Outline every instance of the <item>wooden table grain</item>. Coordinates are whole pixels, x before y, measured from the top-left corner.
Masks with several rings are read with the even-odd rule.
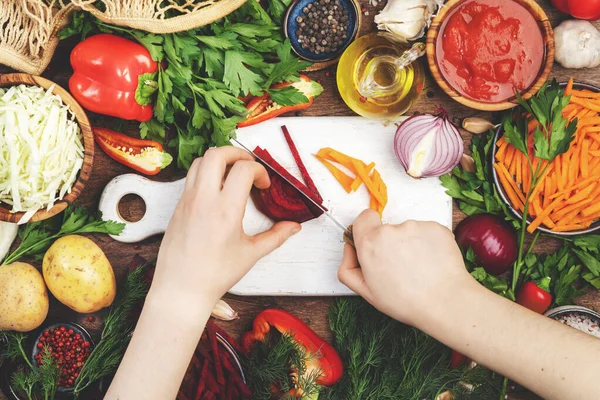
[[[226,299],[233,308],[239,312],[240,318],[232,322],[218,322],[221,326],[235,337],[248,330],[255,315],[266,307],[278,307],[294,313],[305,321],[320,335],[331,341],[331,335],[328,325],[327,316],[329,305],[336,299],[327,297],[243,297],[227,295]],[[118,281],[122,281],[132,256],[138,254],[149,260],[156,259],[161,240],[160,236],[150,238],[134,245],[116,242],[106,235],[91,235],[93,240],[104,250],[114,269]],[[336,88],[335,66],[324,70],[309,73],[311,78],[319,81],[325,89],[324,93],[316,99],[312,107],[295,115],[320,116],[348,116],[354,114],[343,102]],[[95,159],[91,177],[78,202],[93,210],[97,209],[99,198],[104,187],[113,177],[132,171],[109,158],[100,148],[96,147]],[[424,92],[409,112],[433,112],[439,106],[443,106],[456,123],[468,116],[492,117],[490,113],[479,112],[465,107],[450,99],[431,79],[428,72]],[[43,75],[66,88],[68,80],[72,72],[69,62],[70,51],[78,41],[74,39],[67,39],[60,44],[50,65]],[[52,299],[48,320],[59,321],[75,321],[96,334],[102,325],[102,311],[91,316],[78,314]],[[567,70],[555,64],[551,76],[563,82],[572,76],[577,80],[600,86],[600,68],[589,70]],[[372,17],[383,8],[383,3],[373,7],[368,0],[361,0],[362,8],[366,10],[361,27],[361,34],[377,30]],[[122,201],[120,209],[125,218],[141,218],[144,206],[141,200],[127,198]],[[594,291],[578,299],[577,303],[600,311],[600,292]],[[538,2],[547,12],[554,27],[567,16],[557,13],[546,0]],[[184,176],[182,172],[170,167],[154,179],[168,181]],[[549,239],[541,238],[536,246],[537,252],[552,252],[556,247],[556,243]],[[110,127],[115,122],[110,118],[89,113],[90,119],[94,125]],[[465,216],[454,206],[453,221],[455,225]],[[129,133],[135,134],[137,130],[135,122],[128,125]],[[511,397],[517,399],[531,398],[527,395],[516,394]],[[466,145],[470,142],[470,135],[462,131]],[[11,72],[6,68],[0,66],[0,73]],[[600,23],[596,21],[595,26],[600,29]],[[32,262],[39,267],[40,263]],[[0,400],[4,398],[0,392]]]

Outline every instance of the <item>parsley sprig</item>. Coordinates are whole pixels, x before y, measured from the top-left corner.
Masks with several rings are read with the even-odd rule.
[[[19,237],[21,241],[18,247],[6,257],[3,264],[10,264],[24,257],[29,257],[40,259],[53,242],[61,237],[73,234],[92,233],[103,233],[113,235],[117,235],[121,233],[126,224],[102,220],[100,213],[92,214],[82,207],[69,206],[63,213],[47,220],[26,224],[19,231]]]
[[[242,98],[267,92],[282,105],[292,105],[308,101],[306,96],[293,86],[283,89],[269,89],[271,85],[285,81],[297,81],[300,71],[311,65],[293,56],[290,42],[282,38],[280,20],[290,0],[271,0],[266,10],[255,0],[248,0],[242,7],[220,20],[206,26],[183,32],[161,35],[106,24],[88,15],[75,13],[71,23],[60,34],[61,39],[76,34],[86,35],[97,32],[104,32],[127,36],[136,40],[146,47],[155,61],[160,61],[157,82],[158,86],[153,119],[140,124],[140,136],[162,141],[167,140],[169,146],[177,149],[177,163],[179,167],[189,168],[194,158],[203,154],[208,147],[227,145],[235,133],[236,124],[245,118],[247,111]]]

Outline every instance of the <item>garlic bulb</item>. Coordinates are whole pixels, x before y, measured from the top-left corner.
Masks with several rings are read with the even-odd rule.
[[[386,7],[375,17],[375,22],[380,30],[386,30],[394,34],[404,41],[415,40],[424,36],[425,28],[429,25],[437,7],[441,7],[445,0],[388,0]]]
[[[563,22],[554,30],[555,42],[555,58],[564,68],[594,68],[600,65],[600,33],[590,22],[582,20],[568,20]]]

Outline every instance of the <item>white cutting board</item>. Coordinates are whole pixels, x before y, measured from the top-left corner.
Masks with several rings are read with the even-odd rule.
[[[254,149],[256,145],[266,149],[284,167],[301,180],[301,176],[281,131],[281,125],[286,125],[310,174],[324,199],[324,204],[341,223],[349,226],[361,211],[369,207],[369,197],[364,185],[355,193],[347,194],[331,174],[312,154],[324,147],[330,147],[368,163],[373,161],[387,185],[389,201],[383,216],[384,223],[400,223],[409,219],[438,222],[450,228],[452,224],[452,202],[437,178],[416,180],[407,176],[394,154],[393,143],[396,126],[359,117],[289,117],[270,120],[255,126],[239,129],[237,133],[238,140],[250,149]],[[304,223],[302,231],[290,239],[280,248],[260,261],[229,293],[240,295],[350,295],[354,293],[337,280],[337,270],[341,261],[343,245],[342,232],[325,215],[317,219]],[[129,192],[141,195],[146,201],[146,215],[137,224],[144,223],[144,231],[150,233],[163,232],[183,188],[183,180],[171,183],[152,183],[151,188],[141,180],[139,184],[128,182]],[[243,224],[246,233],[252,235],[268,229],[273,223],[255,208],[253,202],[248,201]],[[116,199],[105,192],[124,175],[117,178],[107,186],[101,200],[101,210],[106,218],[120,218],[113,211],[124,193]],[[162,205],[150,208],[149,201]],[[161,210],[160,215],[150,210],[155,208]],[[170,204],[169,211],[165,213],[165,204]]]

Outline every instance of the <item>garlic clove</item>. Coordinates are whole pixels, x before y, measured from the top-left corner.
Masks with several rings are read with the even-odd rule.
[[[470,117],[464,119],[462,125],[464,129],[471,133],[475,134],[479,134],[487,132],[491,129],[495,129],[495,125],[488,120],[482,118],[476,117]]]
[[[470,172],[475,172],[475,166],[473,158],[469,155],[463,154],[460,161],[460,164],[463,169],[464,170]]]
[[[229,304],[222,300],[219,300],[214,307],[211,313],[211,317],[224,321],[231,321],[239,318],[238,313],[233,310],[229,305]]]

